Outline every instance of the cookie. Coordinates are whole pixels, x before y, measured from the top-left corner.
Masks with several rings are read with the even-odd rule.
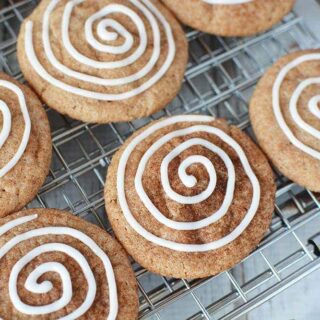
[[[30,209],[12,215],[0,220],[0,273],[1,277],[0,290],[1,295],[0,304],[0,317],[5,320],[16,319],[84,319],[132,320],[137,318],[138,310],[138,298],[135,277],[125,252],[118,242],[103,230],[66,212],[52,209]]]
[[[293,7],[295,0],[283,0],[281,1],[275,0],[186,0],[182,1],[178,0],[161,0],[169,8],[170,8],[180,21],[187,25],[204,32],[222,36],[250,36],[264,31],[270,28],[281,20]]]
[[[0,72],[0,217],[3,217],[12,212],[20,210],[24,206],[33,199],[44,182],[49,170],[51,159],[52,150],[50,128],[46,113],[36,95],[27,87],[5,74]]]
[[[283,57],[269,69],[259,82],[254,93],[250,103],[250,117],[255,134],[260,145],[278,170],[293,181],[315,192],[320,192],[320,111],[319,106],[320,98],[319,94],[320,86],[320,49],[293,53]]]
[[[117,237],[131,256],[146,269],[159,274],[181,278],[198,278],[216,274],[229,268],[244,258],[258,245],[269,226],[274,208],[275,187],[272,171],[264,155],[245,133],[233,126],[228,126],[224,120],[215,120],[211,117],[198,115],[184,115],[160,120],[141,129],[128,139],[114,156],[108,171],[105,189],[106,212]]]
[[[181,86],[188,56],[188,46],[183,30],[171,13],[157,0],[109,0],[93,1],[43,0],[21,26],[17,47],[20,66],[26,79],[47,105],[61,113],[82,121],[104,123],[115,121],[127,121],[147,116],[165,107],[177,94]]]

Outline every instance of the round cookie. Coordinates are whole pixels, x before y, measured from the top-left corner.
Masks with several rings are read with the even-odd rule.
[[[141,129],[128,139],[114,156],[108,171],[105,191],[106,211],[116,236],[131,256],[146,269],[159,274],[181,278],[198,278],[214,275],[229,268],[244,258],[258,245],[269,226],[274,208],[275,187],[272,171],[264,155],[245,133],[233,126],[228,126],[224,120],[215,120],[211,117],[198,115],[184,115],[160,120]]]
[[[201,31],[222,36],[250,36],[264,31],[270,28],[281,20],[293,7],[295,0],[284,0],[282,1],[274,0],[186,0],[182,1],[178,0],[162,0],[163,3],[174,12],[178,19],[185,24]]]
[[[27,87],[5,74],[0,72],[0,217],[3,217],[12,212],[19,210],[34,198],[44,182],[49,170],[52,152],[50,128],[46,113],[36,95]]]
[[[280,172],[295,182],[315,192],[320,192],[320,117],[319,106],[320,98],[319,94],[320,86],[320,50],[309,50],[296,52],[283,57],[269,69],[259,82],[250,103],[250,116],[253,128],[259,143],[264,151]]]
[[[183,31],[180,25],[170,12],[157,0],[109,0],[93,1],[43,0],[21,26],[17,47],[20,66],[26,79],[46,104],[61,113],[82,121],[89,122],[106,123],[116,121],[128,121],[147,116],[165,107],[177,94],[181,86],[188,57],[188,45]]]
[[[138,314],[138,298],[136,281],[126,254],[122,247],[109,235],[105,231],[66,212],[52,209],[30,209],[12,215],[0,220],[0,273],[1,277],[0,290],[1,295],[0,306],[0,317],[5,320],[14,319],[88,319],[129,320],[136,319]]]

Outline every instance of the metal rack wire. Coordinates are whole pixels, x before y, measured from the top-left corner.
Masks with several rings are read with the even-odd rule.
[[[190,48],[190,58],[182,89],[178,96],[166,109],[149,118],[127,123],[100,125],[90,125],[71,120],[47,108],[48,115],[51,123],[54,146],[54,155],[49,177],[36,198],[28,207],[56,207],[67,210],[112,232],[104,212],[103,189],[106,170],[113,154],[128,136],[151,120],[167,115],[196,112],[227,118],[232,123],[237,125],[252,136],[248,115],[248,101],[257,80],[270,65],[279,57],[294,50],[315,47],[317,42],[313,35],[309,32],[301,18],[291,13],[281,23],[265,33],[254,37],[242,39],[214,37],[190,29],[186,30]],[[259,248],[233,269],[211,278],[191,281],[161,277],[148,272],[133,262],[140,291],[140,319],[233,319],[238,318],[320,267],[319,249],[320,237],[315,226],[320,225],[320,196],[292,183],[275,171],[278,189],[275,213],[268,233]],[[16,41],[20,23],[38,3],[34,0],[10,1],[0,12],[0,68],[17,79],[23,80],[16,58]]]

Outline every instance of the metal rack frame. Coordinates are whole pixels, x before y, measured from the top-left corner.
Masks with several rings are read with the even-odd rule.
[[[281,56],[295,50],[315,47],[317,43],[316,38],[309,32],[301,18],[292,13],[271,30],[257,36],[244,39],[213,37],[191,29],[186,30],[190,48],[190,58],[182,89],[176,99],[164,110],[148,118],[126,123],[116,123],[104,125],[81,123],[65,117],[46,107],[52,130],[54,155],[49,177],[36,198],[28,207],[56,207],[68,210],[81,217],[98,225],[112,233],[104,211],[103,188],[106,170],[113,154],[128,136],[151,120],[167,115],[197,112],[226,118],[253,137],[248,117],[248,101],[257,80],[271,64]],[[133,262],[140,291],[140,319],[171,319],[178,314],[178,319],[236,319],[287,288],[320,267],[320,262],[315,249],[319,244],[320,240],[316,226],[320,221],[320,196],[292,183],[275,171],[275,175],[278,187],[275,213],[268,233],[257,250],[235,267],[214,277],[193,281],[167,278],[152,274]],[[20,23],[38,3],[34,0],[8,1],[8,5],[0,10],[0,68],[7,73],[23,81],[16,58],[16,41]]]

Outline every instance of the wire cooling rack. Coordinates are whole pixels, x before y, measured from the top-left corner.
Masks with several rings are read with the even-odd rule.
[[[238,126],[252,136],[252,132],[248,118],[248,101],[258,79],[270,65],[282,55],[296,50],[315,47],[317,42],[314,36],[309,32],[301,18],[291,13],[280,24],[263,34],[245,39],[213,37],[190,29],[186,30],[190,48],[190,58],[182,89],[176,99],[163,111],[144,119],[128,123],[101,125],[81,123],[60,115],[52,110],[46,109],[51,123],[53,139],[53,160],[49,177],[36,198],[28,207],[52,207],[65,209],[112,232],[104,212],[103,188],[106,170],[113,154],[128,136],[147,123],[162,116],[194,112],[228,118],[229,122]],[[275,213],[268,233],[258,249],[234,268],[211,278],[191,281],[161,277],[150,273],[133,262],[139,287],[141,319],[236,319],[266,301],[320,267],[319,248],[320,196],[292,183],[275,171],[278,188]],[[33,0],[9,0],[0,10],[0,67],[7,73],[23,81],[16,57],[16,41],[20,23],[38,3]]]

